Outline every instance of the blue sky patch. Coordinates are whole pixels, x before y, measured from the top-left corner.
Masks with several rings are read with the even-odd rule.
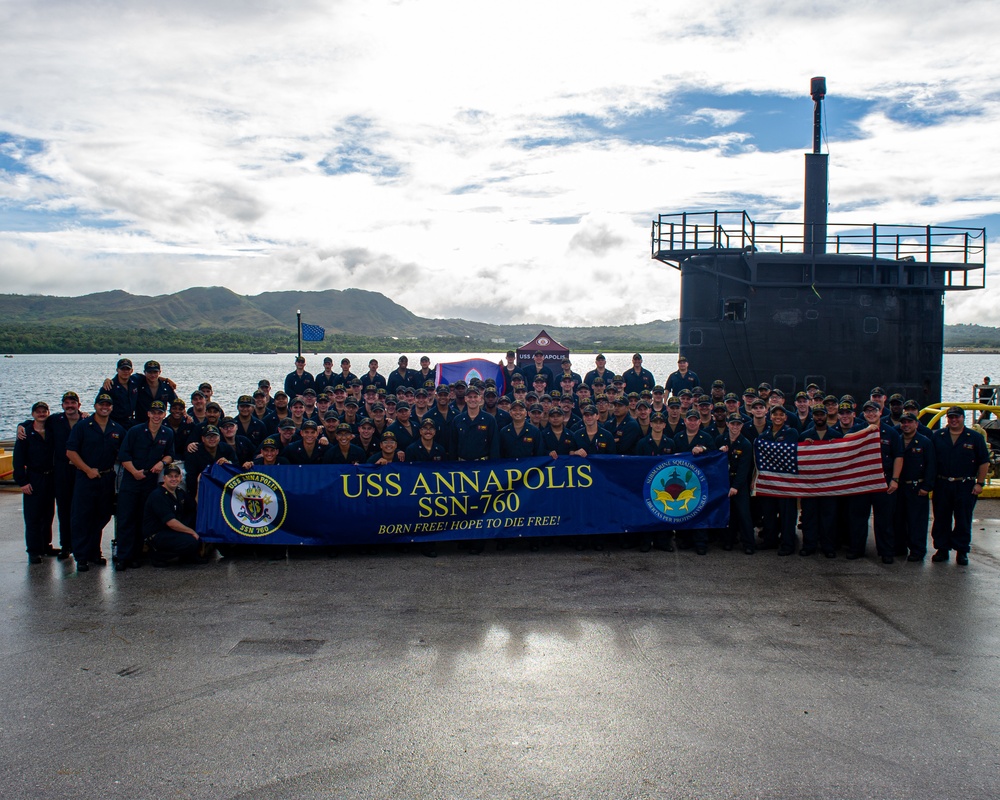
[[[719,144],[713,138],[728,135],[734,139],[723,148],[734,152],[751,149],[769,152],[792,150],[810,151],[812,143],[813,102],[805,92],[799,97],[743,92],[728,95],[697,91],[690,91],[663,98],[662,107],[634,114],[612,112],[606,117],[581,114],[563,116],[555,120],[557,130],[550,136],[523,137],[512,141],[524,149],[563,146],[574,143],[613,140],[646,145],[672,145],[698,149]],[[859,139],[858,121],[879,106],[875,101],[833,96],[824,101],[824,153],[827,135],[833,142]],[[884,110],[890,117],[915,124],[928,124],[934,120],[931,114],[897,102],[885,104]]]
[[[341,175],[355,173],[367,174],[377,178],[388,179],[397,177],[401,171],[401,165],[389,156],[378,152],[377,144],[386,137],[374,128],[370,119],[354,116],[347,119],[344,124],[335,129],[335,136],[341,143],[317,164],[327,175]]]
[[[110,229],[122,227],[126,224],[122,221],[98,217],[74,207],[55,211],[47,209],[19,206],[8,203],[0,203],[0,230],[7,231],[36,232],[47,232],[64,230],[72,228],[87,228]]]
[[[43,151],[45,143],[41,140],[32,139],[16,136],[7,132],[0,131],[0,172],[20,174],[25,174],[31,171],[27,165],[27,159]]]

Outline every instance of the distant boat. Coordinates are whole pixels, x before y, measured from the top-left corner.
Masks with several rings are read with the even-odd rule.
[[[3,356],[5,357],[3,358],[14,358],[14,356],[9,354],[7,354]]]

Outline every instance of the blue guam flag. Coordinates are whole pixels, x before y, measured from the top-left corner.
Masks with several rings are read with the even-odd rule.
[[[302,323],[301,328],[302,341],[322,341],[325,336],[325,329],[318,325]]]
[[[212,465],[200,478],[197,531],[206,541],[235,543],[253,541],[278,544],[324,545],[595,534],[725,527],[729,515],[727,454],[712,452],[697,456],[646,457],[608,456],[509,459],[481,462],[400,463],[382,466],[284,465],[243,472],[229,465]]]
[[[501,394],[506,392],[503,375],[503,368],[499,365],[484,359],[469,359],[461,361],[437,364],[437,383],[445,383],[450,384],[461,379],[467,383],[474,378],[478,378],[483,381],[492,378]]]

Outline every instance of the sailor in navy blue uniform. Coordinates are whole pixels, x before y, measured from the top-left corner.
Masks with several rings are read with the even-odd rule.
[[[378,388],[386,388],[387,384],[385,377],[378,372],[379,364],[376,358],[369,361],[369,370],[360,377],[361,382],[363,386],[374,385]],[[345,383],[345,387],[348,385]]]
[[[547,394],[547,383],[544,375],[538,374],[533,378],[532,387],[529,394],[534,394],[536,400]],[[530,409],[531,398],[526,398],[525,401],[529,406],[529,411]]]
[[[552,395],[554,399],[558,396],[559,399],[568,398],[575,403],[576,386],[583,385],[582,382],[579,384],[575,383],[572,377],[568,375],[562,375],[559,380],[559,385],[557,390],[553,390]]]
[[[351,371],[351,363],[349,358],[343,357],[340,363],[340,372],[332,382],[332,385],[342,384],[346,387],[361,379]],[[371,382],[363,382],[362,385],[370,385]],[[381,385],[384,389],[384,380]],[[377,361],[376,363],[376,371],[377,369]],[[317,392],[321,391],[319,388]]]
[[[72,545],[78,572],[87,571],[91,562],[102,566],[108,564],[101,552],[101,537],[104,529],[113,516],[115,499],[115,466],[126,429],[109,418],[113,405],[110,394],[102,393],[96,398],[94,414],[74,426],[67,442],[67,458],[78,471],[74,491],[72,517]]]
[[[831,428],[842,435],[863,430],[866,426],[864,422],[856,419],[856,414],[854,404],[848,400],[842,400],[838,406],[838,422]]]
[[[684,417],[685,427],[674,437],[674,453],[681,453],[689,452],[696,455],[715,449],[715,438],[702,428],[700,415],[695,409],[689,409]]]
[[[108,393],[112,398],[113,408],[110,418],[123,427],[128,428],[132,423],[134,417],[137,388],[137,382],[132,381],[133,373],[133,364],[129,358],[120,358],[117,363],[115,378],[105,382],[99,393]]]
[[[330,436],[333,440],[324,453],[323,464],[346,465],[351,465],[365,462],[367,458],[365,451],[360,447],[353,443],[354,431],[351,425],[343,422],[339,422]]]
[[[771,549],[778,547],[778,556],[786,556],[795,553],[797,541],[796,531],[797,513],[796,498],[761,496],[759,500],[763,520],[762,549]],[[770,426],[755,438],[762,441],[796,443],[800,440],[797,431],[787,424],[787,411],[782,405],[770,408]]]
[[[434,440],[437,434],[437,427],[433,419],[425,418],[419,425],[419,438],[408,446],[405,451],[405,461],[412,463],[427,463],[440,462],[447,459],[447,451]]]
[[[380,452],[380,438],[376,433],[376,429],[374,423],[370,418],[365,417],[358,420],[356,424],[356,432],[354,444],[360,448],[365,452],[366,459],[375,454]]]
[[[629,403],[627,399],[620,397],[615,401],[614,412],[607,422],[605,426],[615,439],[616,453],[620,455],[632,455],[637,444],[642,437],[641,429],[636,421],[628,412]]]
[[[664,456],[673,453],[673,437],[666,433],[667,416],[660,412],[653,412],[650,416],[650,429],[647,435],[640,439],[633,450],[636,456]],[[648,552],[655,538],[661,549],[673,550],[673,545],[668,542],[673,533],[667,532],[662,532],[655,535],[643,534],[638,537],[639,548],[641,552]],[[668,545],[661,544],[665,538]]]
[[[379,443],[379,451],[369,456],[366,463],[370,465],[381,466],[401,461],[406,455],[397,449],[398,447],[394,432],[386,430]]]
[[[303,414],[303,419],[311,419],[319,424],[322,422],[322,417],[317,405],[318,399],[318,395],[316,391],[312,389],[306,389],[302,397],[304,409]]]
[[[459,461],[470,461],[496,459],[500,457],[499,440],[495,419],[481,410],[481,394],[479,388],[471,385],[466,392],[466,410],[454,417],[450,427],[450,454]]]
[[[403,402],[399,402],[396,407],[396,418],[386,429],[392,431],[395,435],[399,452],[405,453],[406,449],[419,438],[419,430],[412,418],[410,404]]]
[[[318,425],[314,420],[308,419],[303,422],[299,430],[300,438],[294,441],[282,450],[282,455],[293,465],[313,465],[323,463],[326,447],[318,443]]]
[[[607,382],[614,378],[614,373],[606,369],[606,358],[603,353],[599,353],[595,358],[595,369],[588,371],[584,377],[584,383],[592,389],[595,381],[599,379],[603,382]]]
[[[617,453],[614,438],[610,432],[598,423],[597,410],[595,406],[589,405],[582,408],[583,427],[574,432],[574,438],[577,446],[575,450],[571,451],[570,455],[585,457],[589,455],[613,455]]]
[[[798,430],[801,435],[808,429],[812,427],[813,423],[812,410],[810,406],[810,400],[807,392],[798,392],[795,396],[794,401],[795,411],[791,416],[789,423]]]
[[[81,420],[79,395],[72,391],[66,391],[62,397],[62,412],[51,415],[47,421],[47,429],[52,432],[53,444],[53,472],[56,512],[59,523],[59,531],[60,547],[58,555],[60,560],[66,560],[72,553],[72,499],[74,491],[76,470],[69,462],[66,456],[66,445],[71,431]]]
[[[524,378],[527,386],[534,386],[535,377],[540,376],[544,377],[545,381],[542,391],[547,392],[556,387],[556,383],[555,376],[551,369],[545,364],[545,358],[544,353],[540,350],[536,350],[533,355],[533,362],[523,365],[520,371]]]
[[[495,385],[488,385],[482,390],[483,404],[483,411],[495,417],[498,430],[501,430],[512,422],[512,419],[509,411],[499,407],[499,395]]]
[[[512,390],[512,381],[514,373],[519,373],[519,368],[516,359],[516,353],[513,349],[506,352],[506,363],[501,363],[503,382],[503,388],[507,394]]]
[[[542,452],[554,458],[567,455],[577,446],[573,435],[567,428],[565,424],[566,415],[563,409],[557,405],[549,409],[548,416],[549,423],[542,433]]]
[[[388,375],[386,386],[386,390],[387,394],[395,394],[399,387],[408,387],[417,388],[422,384],[422,380],[418,379],[418,375],[417,371],[408,368],[408,357],[403,355],[398,358],[398,368]]]
[[[24,437],[15,439],[13,457],[13,479],[21,489],[25,532],[25,540],[29,563],[40,564],[43,556],[50,554],[53,550],[51,543],[55,496],[53,478],[53,438],[46,425],[50,410],[46,403],[40,401],[32,404],[32,421],[23,425]]]
[[[906,400],[902,406],[903,413],[911,413],[917,418],[917,432],[931,440],[932,432],[924,423],[920,422],[920,407],[916,400]]]
[[[336,385],[345,383],[344,378],[338,373],[333,373],[333,359],[330,357],[325,357],[323,361],[323,371],[315,375],[312,388],[318,393],[326,392]],[[351,378],[356,377],[350,372],[348,363],[348,373]]]
[[[753,454],[751,442],[742,435],[744,421],[740,414],[728,414],[727,421],[727,434],[717,437],[716,448],[727,452],[730,484],[729,494],[730,504],[730,524],[722,533],[723,549],[730,550],[738,539],[746,554],[751,555],[755,552],[755,534],[750,511],[750,481],[753,471]]]
[[[700,415],[695,409],[689,409],[684,416],[684,429],[675,436],[673,447],[675,453],[690,453],[695,456],[716,449],[715,437],[702,428]],[[683,548],[693,544],[698,555],[706,555],[708,545],[708,529],[696,529],[692,531],[677,532],[678,538]]]
[[[691,391],[700,384],[697,374],[692,371],[688,368],[688,359],[681,354],[678,358],[678,370],[670,374],[664,383],[664,387],[669,394],[675,396],[679,396],[680,391],[684,389]]]
[[[262,441],[268,434],[265,424],[253,414],[254,405],[253,398],[247,395],[241,395],[237,401],[238,415],[235,419],[238,429],[238,434],[244,436],[252,442],[255,448],[259,448]]]
[[[187,503],[196,504],[201,474],[205,469],[213,464],[237,463],[237,457],[234,449],[221,440],[221,432],[217,426],[209,424],[205,426],[200,430],[198,442],[193,452],[189,451],[185,460],[186,472],[185,478],[187,486]]]
[[[895,427],[899,428],[901,423],[901,418],[904,411],[903,407],[905,399],[901,394],[897,393],[890,396],[887,404],[888,414],[888,419]]]
[[[903,465],[901,474],[895,514],[895,533],[896,555],[907,557],[907,561],[914,562],[922,561],[926,554],[930,504],[929,493],[933,490],[936,473],[936,463],[935,450],[930,439],[918,432],[917,415],[907,412],[901,415],[899,426],[903,445]]]
[[[886,404],[886,399],[887,395],[885,389],[877,386],[872,389],[870,393],[870,401],[875,403],[878,407],[880,412],[880,417],[885,417],[889,415],[890,411]]]
[[[143,534],[149,543],[154,566],[166,566],[171,560],[178,559],[185,562],[199,562],[200,539],[196,531],[184,522],[188,517],[184,492],[181,488],[181,470],[176,464],[170,464],[164,467],[163,483],[150,494],[146,502],[143,517]]]
[[[809,556],[819,550],[828,558],[835,558],[837,545],[836,536],[836,522],[838,498],[830,496],[805,496],[801,498],[803,543],[799,556]],[[840,439],[842,435],[828,426],[828,415],[825,407],[821,404],[812,408],[813,423],[800,434],[800,441],[822,441]]]
[[[267,466],[286,465],[290,462],[280,454],[279,438],[276,436],[270,436],[265,438],[261,445],[260,451],[254,458],[250,464],[244,464],[243,469],[253,469],[262,466]]]
[[[315,383],[314,376],[304,369],[306,362],[304,357],[298,356],[295,360],[295,369],[286,375],[284,382],[284,391],[287,396],[294,398],[302,395],[305,390],[309,388],[315,389]]]
[[[684,421],[681,403],[678,397],[671,397],[666,403],[666,422],[665,435],[671,439],[684,430]]]
[[[126,434],[119,452],[119,460],[123,468],[117,507],[116,545],[114,562],[116,571],[123,571],[130,566],[135,567],[140,565],[143,539],[142,516],[148,497],[155,489],[164,467],[174,459],[174,433],[164,422],[166,408],[162,401],[153,401],[148,412],[148,422],[135,424]]]
[[[562,392],[564,388],[563,380],[569,377],[572,381],[571,391],[575,391],[576,386],[580,385],[583,381],[582,377],[577,373],[572,370],[572,363],[568,357],[563,357],[560,362],[560,371],[557,377],[557,385]]]
[[[434,385],[435,371],[432,367],[428,356],[422,356],[420,359],[420,369],[416,371],[414,376],[412,377],[410,386],[414,389],[423,388]]]
[[[200,440],[202,431],[205,427],[210,425],[218,428],[223,417],[223,410],[220,404],[214,401],[206,403],[204,420],[194,425],[191,432],[188,437],[188,451],[190,452],[197,448],[197,444]]]
[[[542,454],[542,436],[540,430],[534,425],[526,421],[527,411],[524,403],[516,400],[511,406],[510,414],[513,421],[501,429],[499,433],[501,458],[521,458],[534,457]]]
[[[644,390],[651,390],[656,384],[653,374],[642,366],[643,360],[641,354],[635,353],[632,358],[632,368],[623,374],[625,394],[633,393],[640,393]]]
[[[850,496],[848,505],[849,525],[851,539],[848,559],[863,558],[868,538],[868,519],[872,516],[877,551],[885,565],[893,563],[895,549],[893,525],[894,506],[898,489],[903,460],[902,440],[893,425],[882,421],[881,406],[875,401],[869,400],[864,403],[862,411],[866,422],[869,426],[878,427],[883,467],[887,485],[886,492],[868,492]]]
[[[568,455],[579,457],[588,457],[592,455],[615,455],[616,451],[614,438],[610,432],[599,423],[597,408],[593,405],[585,405],[581,411],[584,425],[572,433],[576,447]],[[596,537],[594,545],[595,550],[603,550],[604,546],[603,537]],[[577,550],[584,550],[584,537],[575,537]]]
[[[984,487],[989,465],[989,451],[983,436],[965,426],[964,409],[955,405],[946,411],[947,427],[934,432],[932,439],[935,452],[937,469],[933,498],[934,521],[932,528],[932,539],[936,551],[931,560],[937,563],[948,561],[950,550],[956,550],[956,564],[967,565],[971,542],[971,524],[975,504]]]
[[[170,407],[173,400],[177,398],[176,392],[169,381],[160,377],[161,367],[157,361],[150,360],[145,363],[143,375],[139,376],[133,375],[132,380],[136,387],[133,424],[143,424],[147,422],[149,409],[154,401],[159,401],[163,403],[165,409]]]
[[[239,429],[236,419],[229,417],[224,417],[219,424],[220,433],[222,442],[232,447],[236,454],[236,459],[234,463],[242,465],[252,460],[259,449],[250,439],[238,433]]]
[[[666,434],[666,415],[659,412],[653,412],[650,416],[650,430],[648,434],[639,440],[635,447],[635,454],[641,456],[659,456],[670,455],[673,451],[674,445],[673,438]]]
[[[168,416],[163,423],[172,430],[174,437],[174,461],[183,461],[187,447],[190,442],[195,426],[186,415],[185,404],[183,400],[179,398],[172,402],[168,410]]]
[[[751,418],[749,412],[745,412],[741,409],[739,396],[734,393],[727,393],[724,398],[724,403],[727,418],[735,413],[740,416],[745,424],[751,423]]]
[[[449,400],[450,391],[447,385],[442,384],[436,387],[434,395],[434,402],[424,417],[434,420],[437,430],[436,442],[447,450],[450,446],[450,426],[455,416],[459,413],[454,410]]]

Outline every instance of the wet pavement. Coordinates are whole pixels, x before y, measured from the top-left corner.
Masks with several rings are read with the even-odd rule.
[[[27,565],[18,494],[0,493],[0,598],[2,795],[6,798],[806,798],[996,798],[1000,789],[1000,500],[979,502],[970,565],[879,563],[873,553],[862,562],[714,551],[706,555],[618,550],[579,552],[560,544],[534,554],[523,547],[473,556],[448,544],[437,559],[390,551],[332,559],[307,553],[288,560],[220,560],[205,566],[76,574],[71,561]]]

